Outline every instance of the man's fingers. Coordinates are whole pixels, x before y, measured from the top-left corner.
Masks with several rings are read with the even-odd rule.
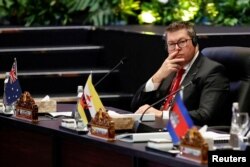
[[[146,104],[140,107],[139,108],[135,113],[138,114],[142,114],[149,106],[150,105]]]
[[[178,58],[174,59],[168,61],[172,64],[178,64],[185,61],[185,59],[183,58]]]
[[[171,60],[175,58],[178,54],[178,51],[176,51],[168,55],[168,59]]]

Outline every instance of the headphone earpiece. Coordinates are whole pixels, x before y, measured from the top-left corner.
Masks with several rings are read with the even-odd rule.
[[[193,46],[196,46],[198,44],[196,35],[195,37],[192,38],[192,42]]]

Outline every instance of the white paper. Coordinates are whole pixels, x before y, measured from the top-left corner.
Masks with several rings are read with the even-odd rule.
[[[117,135],[116,138],[118,140],[126,142],[146,142],[150,139],[160,138],[164,138],[170,140],[171,140],[171,138],[169,134],[169,132],[152,132],[150,133],[132,133]]]
[[[108,110],[108,114],[112,117],[120,118],[125,117],[131,117],[136,121],[138,121],[140,119],[141,115],[142,114],[120,114],[114,111],[110,110]],[[155,121],[155,114],[145,114],[143,117],[142,121]]]
[[[40,101],[49,101],[50,99],[49,95],[47,95]]]
[[[68,111],[64,112],[49,112],[48,114],[52,116],[53,117],[63,116],[70,117],[72,116],[72,112],[71,111]]]

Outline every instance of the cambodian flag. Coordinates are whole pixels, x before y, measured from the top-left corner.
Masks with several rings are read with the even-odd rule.
[[[172,141],[174,144],[178,144],[182,136],[184,136],[191,127],[192,129],[193,123],[193,122],[190,116],[189,115],[187,110],[183,103],[183,102],[179,94],[177,94],[175,98],[175,102],[171,112],[169,120],[167,124],[167,128],[169,132],[172,139]]]

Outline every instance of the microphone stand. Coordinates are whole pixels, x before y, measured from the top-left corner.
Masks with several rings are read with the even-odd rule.
[[[149,109],[157,104],[158,104],[167,98],[175,94],[184,89],[192,84],[196,83],[198,79],[199,78],[195,79],[194,79],[189,82],[185,85],[180,87],[180,88],[175,91],[171,93],[166,96],[165,96],[152,104],[147,108],[144,110],[139,120],[135,122],[134,129],[135,132],[138,132],[141,126],[141,129],[143,129],[143,132],[150,132],[154,131],[157,132],[161,131],[165,131],[164,128],[160,129],[156,129],[152,127],[150,127],[146,125],[142,124],[142,121],[145,114]]]
[[[117,70],[117,66],[118,68],[121,64],[125,64],[124,63],[127,58],[128,57],[123,57],[119,62],[118,64],[117,64],[107,73],[96,83],[95,84],[94,86],[96,87],[97,85],[109,75],[111,74],[109,73],[112,73],[116,68]]]
[[[165,96],[152,104],[147,108],[144,110],[139,120],[142,121],[143,118],[145,114],[149,109],[157,104],[158,104],[169,97],[175,94],[184,89],[190,85],[193,84],[193,81],[191,81],[185,85],[180,87],[180,88],[175,91],[171,93],[166,96]]]

